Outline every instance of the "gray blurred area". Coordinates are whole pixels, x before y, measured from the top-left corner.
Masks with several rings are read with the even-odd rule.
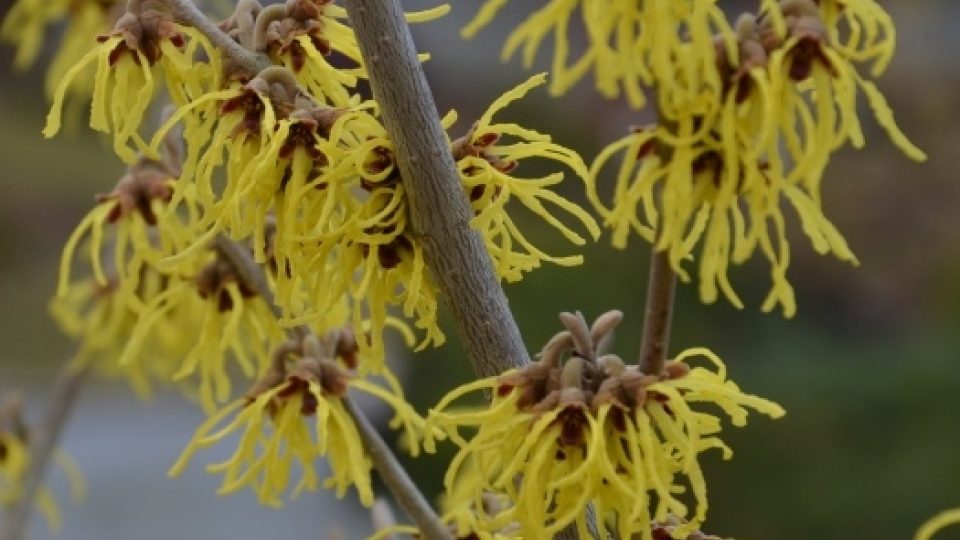
[[[912,164],[891,145],[865,108],[862,115],[868,143],[863,151],[844,150],[835,157],[824,180],[824,207],[862,261],[859,269],[816,255],[795,225],[790,276],[798,295],[799,314],[791,320],[758,312],[769,281],[760,260],[732,270],[733,280],[748,306],[741,312],[723,303],[701,306],[693,286],[680,286],[673,351],[692,346],[709,346],[726,360],[732,376],[745,390],[778,400],[789,413],[777,423],[756,416],[745,429],[727,432],[736,456],[730,463],[707,457],[706,472],[711,492],[710,532],[743,540],[907,539],[927,516],[960,503],[960,196],[960,31],[960,3],[952,0],[885,1],[899,24],[898,56],[880,83],[904,131],[931,156],[925,165]],[[216,452],[202,455],[181,479],[169,480],[164,474],[202,416],[195,407],[166,392],[149,403],[139,402],[125,386],[97,381],[82,397],[63,443],[85,470],[91,494],[83,504],[67,503],[61,479],[52,479],[64,508],[64,531],[53,535],[38,521],[30,538],[167,540],[172,539],[326,538],[335,529],[348,540],[363,538],[371,529],[352,492],[340,506],[330,493],[306,494],[280,511],[259,507],[251,495],[216,497],[217,478],[204,474],[201,464],[215,460]],[[55,372],[70,348],[48,320],[45,305],[53,290],[59,250],[95,193],[109,190],[122,170],[105,142],[79,126],[49,142],[39,136],[46,108],[41,92],[42,68],[12,73],[10,48],[0,49],[0,344],[0,394],[17,388],[28,396],[30,416],[36,418]],[[544,268],[506,290],[531,351],[557,330],[557,311],[581,309],[591,318],[612,307],[627,313],[614,350],[629,357],[638,346],[649,248],[637,240],[626,252],[612,250],[607,237],[586,249],[587,263],[578,269]],[[479,6],[478,0],[461,0],[445,20],[414,29],[419,48],[434,54],[426,67],[441,109],[457,108],[461,120],[454,133],[459,136],[492,99],[529,76],[515,61],[504,64],[498,58],[503,37],[533,2],[519,1],[472,41],[461,41],[457,31]],[[542,89],[502,113],[579,150],[588,161],[603,145],[650,118],[598,98],[589,83],[582,83],[563,99],[551,99]],[[448,322],[449,345],[405,360],[411,397],[422,412],[452,386],[469,380],[470,370]],[[432,496],[438,493],[447,453],[410,463],[411,471]],[[571,249],[533,219],[530,236],[557,253]],[[571,179],[564,194],[582,201],[582,188]],[[960,527],[941,533],[938,540],[960,540]],[[404,2],[410,10],[432,5],[433,1]],[[538,68],[548,67],[545,50]]]

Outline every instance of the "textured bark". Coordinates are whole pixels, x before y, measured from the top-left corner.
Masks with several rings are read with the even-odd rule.
[[[427,265],[451,308],[460,334],[478,375],[485,378],[529,362],[529,357],[481,236],[468,225],[472,215],[433,99],[400,6],[396,0],[348,0],[345,4],[368,71],[375,98],[380,107],[384,122],[393,142],[409,203],[411,223],[416,240],[423,246]]]
[[[413,232],[425,251],[426,263],[451,307],[460,333],[477,375],[486,378],[531,361],[480,234],[469,227],[471,211],[460,181],[445,132],[440,124],[439,115],[398,0],[346,0],[345,5],[369,74],[373,92],[394,145],[408,199]],[[555,536],[562,540],[577,540],[576,528],[571,526]],[[593,508],[588,508],[588,518],[593,526]]]

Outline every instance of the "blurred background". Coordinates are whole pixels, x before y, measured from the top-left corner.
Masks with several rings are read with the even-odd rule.
[[[748,307],[741,312],[722,302],[707,307],[698,302],[694,286],[680,286],[672,350],[707,345],[725,359],[733,376],[744,389],[779,401],[789,413],[777,423],[758,417],[745,429],[727,432],[736,457],[727,463],[710,454],[704,463],[711,491],[710,532],[743,540],[781,540],[861,538],[908,539],[923,520],[960,502],[960,178],[957,162],[960,142],[960,3],[951,0],[885,1],[898,24],[900,49],[880,85],[896,112],[900,126],[931,158],[923,166],[910,162],[893,147],[865,109],[862,113],[868,144],[863,151],[844,150],[834,157],[823,184],[825,209],[860,259],[859,269],[816,255],[794,222],[791,274],[800,309],[793,320],[758,312],[769,283],[765,264],[757,260],[731,273]],[[82,504],[68,503],[64,481],[55,473],[51,481],[63,506],[65,530],[53,534],[38,519],[30,534],[32,539],[323,538],[337,530],[348,540],[363,538],[371,529],[352,492],[340,506],[330,493],[305,494],[281,511],[260,507],[248,493],[221,499],[215,495],[218,478],[204,474],[201,463],[214,461],[217,452],[202,455],[182,478],[170,481],[164,474],[201,419],[198,409],[169,391],[142,403],[123,384],[97,381],[83,395],[64,438],[64,448],[79,461],[88,478],[90,494]],[[47,106],[42,91],[42,64],[22,73],[11,69],[12,48],[0,49],[0,382],[0,395],[17,389],[27,397],[29,418],[36,418],[56,372],[71,348],[49,320],[45,307],[53,291],[59,252],[65,239],[98,192],[109,191],[123,169],[104,141],[79,127],[49,142],[39,136]],[[531,352],[558,329],[557,311],[581,309],[589,318],[614,307],[627,313],[614,350],[630,357],[638,347],[649,247],[636,240],[624,253],[610,248],[606,237],[585,250],[586,265],[573,269],[546,267],[506,290]],[[460,114],[459,136],[490,101],[528,76],[515,61],[501,64],[497,56],[504,37],[531,5],[518,1],[473,41],[461,41],[457,31],[473,14],[480,2],[464,0],[442,21],[414,29],[419,48],[434,53],[426,67],[441,111],[456,107]],[[650,118],[630,111],[621,103],[600,101],[587,81],[561,100],[549,98],[542,89],[503,113],[576,149],[589,161],[602,146]],[[452,338],[445,347],[403,359],[403,369],[414,402],[422,412],[452,386],[470,380],[471,373],[449,322],[444,323]],[[431,495],[437,494],[448,453],[410,463],[414,475]],[[548,230],[530,232],[530,236],[557,252],[571,251]],[[570,179],[564,194],[582,202],[582,186]],[[960,527],[941,533],[941,540],[960,540]],[[433,1],[403,2],[410,10],[433,5]],[[547,68],[549,54],[544,49],[538,68]],[[0,15],[10,7],[10,0],[0,0]]]

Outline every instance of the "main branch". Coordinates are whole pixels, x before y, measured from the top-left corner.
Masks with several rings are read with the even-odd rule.
[[[398,0],[346,0],[345,5],[367,69],[374,95],[393,143],[408,199],[413,232],[424,247],[426,263],[451,307],[458,329],[478,375],[483,377],[496,375],[529,362],[529,357],[480,235],[468,226],[472,215],[429,87]]]

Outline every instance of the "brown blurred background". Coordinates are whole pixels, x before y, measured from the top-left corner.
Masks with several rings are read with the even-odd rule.
[[[791,321],[758,312],[768,284],[764,263],[734,269],[733,279],[749,307],[740,312],[723,303],[701,306],[691,285],[680,287],[673,351],[695,345],[710,347],[726,360],[733,376],[746,390],[780,401],[789,414],[777,423],[756,416],[747,428],[727,434],[736,456],[726,464],[712,455],[705,460],[711,493],[710,532],[741,539],[909,538],[920,522],[941,509],[960,505],[960,242],[960,177],[960,102],[960,3],[951,0],[885,1],[898,23],[900,45],[896,59],[880,83],[904,131],[931,156],[925,165],[912,164],[891,145],[865,109],[862,116],[869,145],[862,151],[843,150],[834,159],[824,181],[824,207],[862,261],[858,269],[815,254],[795,226],[790,275],[798,296],[799,314]],[[336,527],[349,539],[362,538],[369,530],[351,494],[343,508],[327,493],[305,495],[281,512],[258,507],[248,494],[224,499],[214,495],[216,481],[195,464],[183,479],[167,480],[164,475],[201,415],[170,392],[145,405],[121,385],[97,382],[82,399],[64,442],[89,476],[91,494],[83,505],[64,504],[65,529],[57,538],[321,538]],[[0,51],[0,344],[0,394],[17,388],[26,393],[35,417],[54,373],[69,349],[46,315],[46,303],[53,290],[59,251],[70,230],[92,202],[92,194],[110,189],[122,169],[103,141],[80,126],[50,142],[39,136],[46,108],[41,90],[42,67],[13,74],[9,47]],[[635,241],[626,253],[610,249],[607,236],[586,250],[587,263],[578,269],[545,268],[506,290],[531,351],[557,330],[556,312],[581,308],[589,317],[614,307],[628,314],[615,349],[628,356],[637,348],[646,276],[647,246]],[[530,5],[518,2],[472,42],[460,41],[457,32],[480,2],[462,0],[445,20],[415,29],[419,47],[434,54],[426,67],[441,109],[457,108],[461,115],[460,133],[498,94],[528,77],[515,61],[504,64],[497,59],[503,37]],[[585,82],[563,99],[550,99],[542,89],[504,112],[580,151],[588,161],[604,144],[645,119],[619,103],[602,102]],[[422,411],[453,385],[469,380],[470,372],[455,338],[445,347],[407,360],[408,380],[416,404]],[[445,455],[410,464],[431,494],[438,491]],[[570,250],[545,229],[530,236],[559,252]],[[565,193],[582,201],[582,188],[571,179]],[[941,540],[960,539],[960,527],[942,533]],[[53,536],[38,522],[32,539]],[[422,0],[403,3],[411,10],[433,4]],[[538,68],[547,67],[545,50]],[[0,14],[11,1],[0,0]]]

